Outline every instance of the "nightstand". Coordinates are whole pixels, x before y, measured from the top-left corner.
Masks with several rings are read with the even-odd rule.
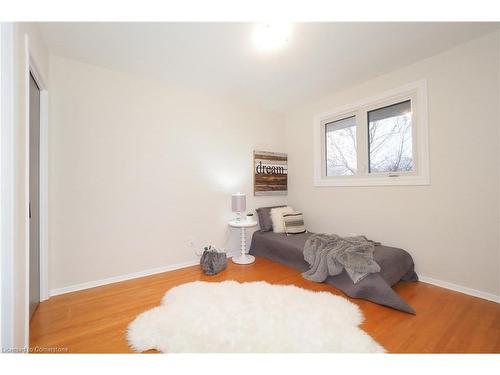
[[[233,257],[232,260],[234,263],[243,265],[252,263],[255,261],[255,257],[246,253],[246,228],[251,228],[257,226],[257,221],[244,219],[242,220],[233,220],[229,222],[229,226],[235,228],[240,228],[241,248],[241,256]]]

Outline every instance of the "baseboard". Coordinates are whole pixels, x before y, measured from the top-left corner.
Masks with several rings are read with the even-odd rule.
[[[423,282],[444,288],[463,293],[472,296],[480,298],[498,303],[500,303],[500,296],[466,287],[448,282],[428,277],[424,276],[419,276],[419,281]]]
[[[93,281],[50,290],[50,297],[73,292],[92,288],[110,284],[143,277],[193,266],[199,264],[199,259],[178,263],[166,266],[150,269],[128,274]],[[420,281],[469,295],[498,303],[500,303],[500,296],[476,290],[459,285],[425,276],[419,276]],[[230,258],[239,254],[239,252],[228,253],[226,257]]]
[[[116,276],[108,278],[69,286],[50,290],[50,297],[63,294],[92,288],[110,284],[119,282],[138,278],[175,270],[184,268],[192,266],[199,264],[199,259],[189,261],[170,265],[141,271],[123,275]]]

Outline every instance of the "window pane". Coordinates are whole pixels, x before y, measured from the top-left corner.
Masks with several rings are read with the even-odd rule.
[[[356,144],[356,121],[355,116],[347,118],[329,123],[325,125],[326,174],[328,176],[333,176],[352,175],[356,174],[357,165]]]
[[[411,105],[411,100],[368,112],[369,170],[370,173],[383,172],[397,172],[412,171],[414,167],[413,163],[412,142]]]

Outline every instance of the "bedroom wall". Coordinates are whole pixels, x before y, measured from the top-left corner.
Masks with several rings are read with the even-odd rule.
[[[50,207],[50,289],[58,291],[76,285],[161,267],[179,265],[196,259],[195,251],[207,243],[238,251],[239,239],[237,230],[228,231],[227,221],[233,217],[230,204],[231,192],[242,191],[247,193],[247,209],[286,201],[283,197],[253,197],[252,153],[254,149],[285,151],[283,138],[284,116],[227,99],[165,86],[159,83],[52,55],[50,61],[51,80],[49,161]]]
[[[288,113],[286,123],[287,145],[289,152],[289,203],[296,209],[304,212],[306,223],[310,230],[343,234],[358,233],[387,244],[407,249],[414,258],[419,275],[450,283],[446,286],[464,290],[498,300],[500,292],[499,249],[499,127],[500,123],[499,104],[499,33],[493,33],[435,56],[300,107]],[[402,85],[424,78],[428,80],[431,186],[343,187],[313,187],[313,116]]]

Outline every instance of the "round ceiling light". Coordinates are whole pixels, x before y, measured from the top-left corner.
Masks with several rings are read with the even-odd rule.
[[[256,47],[261,50],[268,51],[277,49],[281,47],[287,43],[291,33],[291,25],[288,23],[264,23],[260,24],[256,24],[253,35],[253,41]]]

